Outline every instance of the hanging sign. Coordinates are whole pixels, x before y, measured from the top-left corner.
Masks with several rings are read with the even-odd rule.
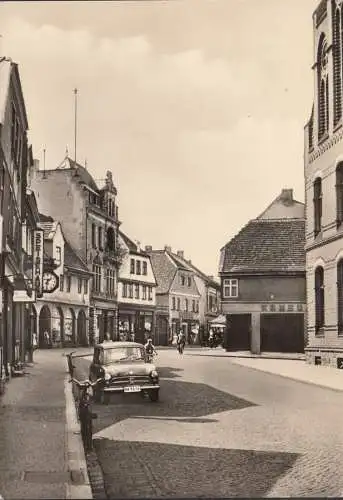
[[[34,231],[34,236],[33,259],[33,274],[34,288],[38,296],[42,296],[43,286],[43,271],[44,249],[44,231],[39,229]]]

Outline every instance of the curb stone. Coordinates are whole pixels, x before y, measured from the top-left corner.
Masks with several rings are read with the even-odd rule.
[[[91,496],[86,498],[92,498],[99,500],[106,500],[107,498],[102,470],[98,460],[96,452],[93,450],[89,452],[85,452],[83,446],[80,430],[80,426],[77,417],[77,389],[73,390],[74,384],[69,384],[68,382],[69,389],[71,393],[73,406],[78,426],[78,435],[84,458],[85,464],[86,469],[88,473],[87,479],[91,489]],[[80,498],[84,498],[86,497],[77,497]]]
[[[66,376],[64,385],[66,404],[66,462],[69,472],[80,472],[84,479],[84,484],[66,484],[67,493],[65,497],[69,500],[84,499],[93,499],[87,468],[87,465],[80,432],[80,426],[77,417],[74,398],[72,392],[71,384],[69,384],[69,376]]]

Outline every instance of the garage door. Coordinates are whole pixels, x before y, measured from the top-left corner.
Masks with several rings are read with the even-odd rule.
[[[293,353],[297,352],[302,353],[304,352],[304,314],[286,314],[261,314],[261,351],[274,352],[284,352]]]
[[[235,314],[227,316],[227,326],[225,338],[225,348],[232,351],[245,350],[250,350],[250,341],[251,319],[251,314]]]

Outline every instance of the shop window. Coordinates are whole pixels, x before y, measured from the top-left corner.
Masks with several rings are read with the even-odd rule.
[[[325,320],[325,307],[324,284],[324,269],[320,266],[315,269],[315,330],[318,334],[324,326]]]

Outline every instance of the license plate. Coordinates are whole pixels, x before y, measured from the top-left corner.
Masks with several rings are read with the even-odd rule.
[[[139,392],[141,391],[141,387],[139,386],[127,386],[129,387],[124,387],[124,392]]]

